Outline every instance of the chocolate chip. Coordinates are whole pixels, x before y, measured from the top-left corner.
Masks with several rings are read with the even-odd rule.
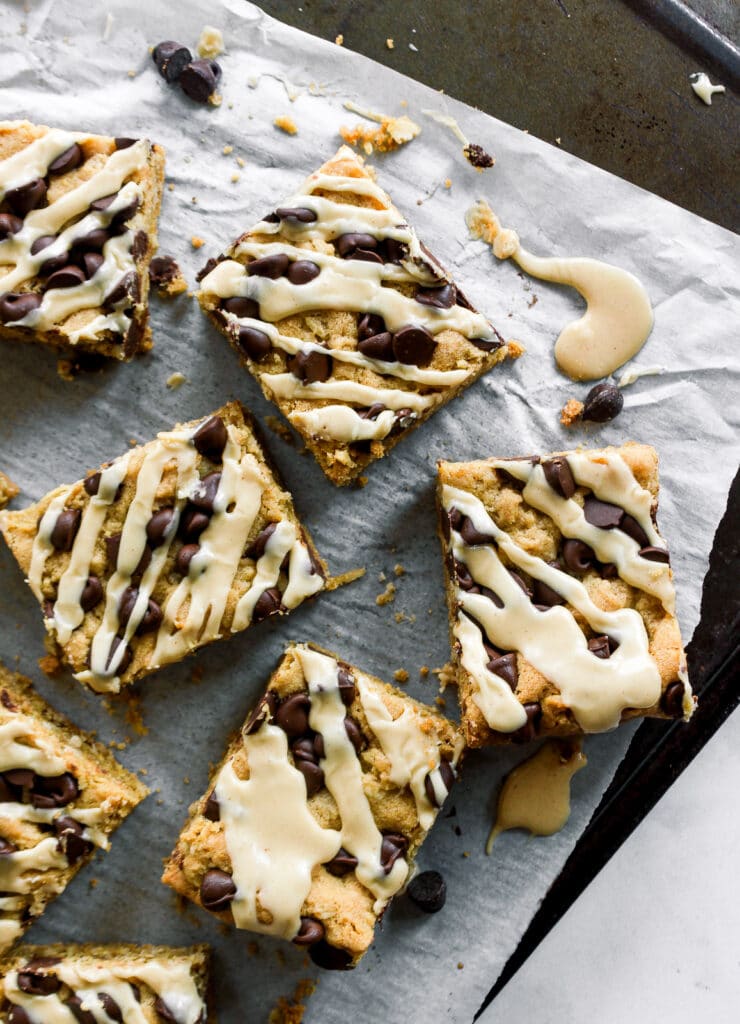
[[[333,362],[331,356],[326,353],[315,350],[308,352],[299,351],[287,361],[287,369],[305,383],[326,382],[332,374]]]
[[[593,387],[586,396],[582,413],[582,419],[588,421],[602,423],[612,420],[622,411],[624,400],[622,392],[615,384],[604,382]]]
[[[323,740],[320,734],[317,734],[313,737],[307,736],[303,736],[296,740],[291,745],[291,751],[295,761],[303,760],[317,764],[319,759],[324,756]]]
[[[456,287],[452,284],[448,283],[438,288],[417,288],[415,295],[415,300],[424,305],[441,309],[448,309],[456,304]]]
[[[319,792],[324,787],[324,773],[320,766],[309,760],[299,758],[295,762],[295,767],[303,774],[306,785],[307,798],[309,798]]]
[[[160,286],[170,283],[180,276],[180,269],[178,264],[172,256],[155,256],[151,261],[149,267],[149,275],[151,284],[155,286]]]
[[[358,859],[341,846],[339,850],[332,860],[324,864],[324,866],[328,872],[336,877],[342,877],[354,870],[358,864]]]
[[[115,636],[112,641],[108,657],[105,666],[105,670],[108,671],[121,644],[124,644],[124,650],[117,667],[115,670],[116,675],[123,675],[130,665],[133,655],[131,648],[121,637]]]
[[[292,939],[293,943],[299,946],[311,946],[323,939],[325,935],[325,929],[322,923],[314,918],[306,916],[301,916],[299,930],[295,937]]]
[[[273,279],[277,279],[283,276],[290,265],[290,261],[288,256],[282,253],[277,253],[251,261],[246,268],[248,276],[258,276]]]
[[[268,541],[277,528],[277,522],[270,522],[265,526],[245,552],[245,556],[256,561],[264,555]]]
[[[466,565],[460,561],[454,558],[453,563],[454,574],[459,587],[466,592],[472,591],[477,588],[475,582]]]
[[[3,773],[5,780],[13,786],[24,789],[30,789],[34,782],[34,772],[29,769],[9,769]]]
[[[215,868],[211,868],[204,875],[200,888],[200,899],[204,908],[213,911],[222,911],[228,907],[237,891],[232,876],[222,870]]]
[[[389,332],[382,332],[358,341],[358,351],[368,358],[388,362],[392,362],[396,361],[396,357],[393,342],[393,335]]]
[[[105,1012],[110,1019],[118,1024],[122,1024],[123,1020],[123,1014],[121,1009],[115,1000],[108,993],[100,992],[98,998]]]
[[[83,838],[84,826],[70,816],[64,816],[55,820],[53,824],[55,833],[59,838],[56,849],[65,855],[70,865],[74,864],[93,850],[93,844],[87,840]]]
[[[411,880],[406,889],[407,895],[418,908],[427,913],[435,913],[442,909],[446,900],[446,884],[441,874],[437,871],[429,870],[420,873]]]
[[[141,229],[136,231],[133,241],[130,247],[130,251],[135,260],[141,260],[145,255],[148,249],[149,243],[148,235]],[[116,215],[115,220],[122,219],[124,214],[128,215],[128,208]]]
[[[168,1024],[181,1024],[181,1022],[161,997],[157,996],[154,1002],[154,1009],[158,1016]]]
[[[78,143],[72,143],[74,144],[57,157],[48,167],[48,173],[52,175],[58,175],[65,174],[79,167],[83,160],[83,152]]]
[[[289,208],[284,207],[276,209],[275,213],[280,220],[284,220],[294,224],[300,224],[311,223],[317,220],[317,214],[312,210],[308,208]]]
[[[175,516],[174,507],[164,507],[153,514],[146,526],[146,534],[148,543],[152,548],[156,548],[166,540]]]
[[[496,543],[496,539],[493,535],[483,533],[477,530],[472,521],[469,517],[465,516],[461,523],[458,531],[464,542],[469,546],[490,545]]]
[[[139,282],[138,275],[132,270],[125,273],[119,281],[110,292],[106,295],[104,300],[107,305],[114,306],[122,302],[136,301],[138,299],[139,287]]]
[[[517,657],[515,653],[510,652],[498,657],[492,658],[487,665],[489,671],[503,679],[510,687],[513,693],[516,689],[518,680],[518,674]]]
[[[492,167],[495,162],[494,158],[483,149],[480,145],[471,143],[464,147],[463,152],[469,163],[475,168],[480,169],[484,169]]]
[[[588,650],[598,658],[603,659],[609,659],[611,652],[608,636],[598,636],[588,640],[587,644]]]
[[[380,858],[381,864],[386,875],[390,873],[397,860],[405,855],[408,847],[408,841],[405,836],[398,833],[390,832],[384,832],[382,839]]]
[[[308,260],[298,260],[290,263],[286,275],[291,284],[300,285],[306,284],[315,279],[321,273],[321,268],[315,262]]]
[[[62,269],[70,263],[70,254],[65,251],[56,256],[50,257],[44,260],[39,264],[38,273],[41,276],[47,277],[57,271]],[[57,236],[53,235],[44,235],[36,239],[31,246],[31,254],[36,255],[52,245],[57,240]]]
[[[149,599],[146,610],[136,630],[136,635],[142,635],[154,631],[159,628],[162,620],[162,612],[159,606],[153,599]],[[139,595],[138,588],[129,586],[123,592],[120,599],[118,612],[120,624],[125,627],[128,623]]]
[[[92,230],[85,235],[75,239],[74,245],[76,249],[82,250],[99,251],[102,249],[111,236],[107,228],[101,227]]]
[[[639,554],[642,557],[650,561],[668,564],[670,563],[670,558],[668,550],[652,546],[646,546],[640,549]]]
[[[160,74],[169,84],[178,80],[183,70],[192,60],[192,55],[188,48],[173,40],[161,42],[155,46],[152,52],[152,58]]]
[[[67,264],[58,270],[54,271],[48,279],[46,286],[48,290],[59,288],[75,287],[83,283],[85,279],[85,275],[83,270],[73,264]]]
[[[423,326],[408,326],[395,333],[393,337],[393,347],[396,358],[399,362],[407,365],[426,366],[431,360],[437,347],[433,337]]]
[[[259,305],[254,299],[238,296],[224,299],[221,304],[222,310],[239,318],[259,318]]]
[[[384,319],[380,316],[375,314],[365,314],[359,319],[357,330],[358,336],[358,340],[362,341],[366,339],[386,332],[386,327]]]
[[[50,539],[53,547],[58,551],[67,552],[71,551],[80,525],[81,515],[81,509],[64,509],[59,515],[51,532]]]
[[[25,217],[30,211],[39,207],[45,199],[47,192],[47,186],[45,180],[39,177],[32,180],[24,185],[7,191],[4,198],[14,213],[20,217]]]
[[[338,670],[338,685],[340,697],[345,706],[351,705],[355,698],[356,692],[356,688],[354,680],[348,669],[341,667]]]
[[[252,621],[256,623],[280,612],[282,607],[281,600],[282,596],[280,590],[276,587],[271,587],[264,591],[260,596],[255,604],[252,617]]]
[[[268,718],[274,719],[278,708],[279,699],[276,693],[271,690],[267,690],[257,705],[248,718],[244,728],[244,732],[249,735],[255,733]],[[306,718],[306,728],[308,727]]]
[[[383,264],[383,259],[377,252],[363,249],[356,249],[350,253],[348,259],[357,260],[379,264]]]
[[[0,856],[4,855],[8,855],[16,852],[17,848],[13,843],[1,837],[0,838]]]
[[[274,724],[280,727],[290,739],[295,739],[306,733],[309,727],[308,716],[311,705],[309,695],[304,692],[298,692],[285,699],[277,709],[274,715]]]
[[[54,777],[35,776],[31,797],[32,806],[39,808],[62,807],[76,799],[79,794],[79,788],[76,780],[72,774],[68,772]]]
[[[0,322],[11,323],[21,320],[42,304],[42,296],[32,292],[6,293],[0,297]]]
[[[625,512],[622,516],[619,525],[620,530],[635,540],[641,548],[649,547],[650,543],[649,538],[640,524],[634,517]]]
[[[619,574],[617,567],[614,563],[602,563],[604,564],[599,564],[598,569],[602,578],[607,579],[612,579],[617,578]]]
[[[357,754],[359,754],[365,745],[365,740],[359,725],[350,715],[346,715],[344,721],[345,731]]]
[[[175,561],[175,570],[181,575],[186,577],[189,573],[190,563],[193,557],[200,549],[198,544],[191,543],[183,545],[178,552]]]
[[[438,767],[439,773],[447,793],[450,791],[455,780],[454,770],[448,761],[441,760]],[[435,807],[440,808],[441,804],[438,800],[430,773],[427,773],[424,780],[424,784],[425,792],[430,803]]]
[[[201,425],[193,436],[192,440],[196,449],[200,454],[214,462],[220,462],[228,437],[226,426],[220,416],[212,416]]]
[[[116,150],[123,150],[129,148],[139,140],[133,138],[123,137],[116,137],[114,140],[114,145]]]
[[[346,233],[337,237],[334,241],[334,245],[342,258],[350,257],[356,249],[373,250],[377,248],[378,244],[378,240],[372,235],[365,233],[354,233]]]
[[[201,478],[194,492],[190,496],[190,503],[198,509],[209,514],[213,514],[214,504],[220,484],[222,475],[220,471],[214,471]]]
[[[595,558],[595,554],[588,544],[576,539],[568,539],[563,543],[562,554],[563,560],[568,568],[576,572],[584,572],[593,565]]]
[[[684,712],[683,707],[683,701],[685,693],[685,687],[683,682],[677,681],[669,685],[662,694],[660,701],[660,705],[665,714],[675,718],[683,717]]]
[[[121,534],[118,533],[104,538],[106,547],[108,563],[112,569],[117,569],[118,557],[120,546]],[[140,576],[145,572],[151,560],[151,549],[147,546],[145,546],[139,562],[132,573],[132,577]]]
[[[26,994],[36,996],[46,996],[56,993],[61,987],[62,982],[56,975],[38,973],[27,968],[18,972],[17,977],[17,984],[19,989]],[[28,966],[29,968],[36,962],[32,961]]]
[[[204,808],[202,812],[205,818],[213,822],[218,822],[220,819],[220,807],[214,791],[211,791],[207,798]]]
[[[95,575],[91,574],[88,578],[83,589],[79,602],[83,612],[87,613],[96,607],[103,598],[104,592],[100,579]]]
[[[183,92],[193,101],[204,104],[208,101],[215,91],[222,74],[221,69],[216,61],[208,59],[199,59],[190,62],[182,70],[179,77],[179,85]]]
[[[82,254],[81,260],[83,265],[83,269],[86,279],[92,279],[104,262],[104,258],[101,253],[92,252]]]
[[[552,489],[563,498],[568,499],[572,497],[576,489],[575,481],[566,457],[558,456],[541,463],[546,480]]]
[[[11,1004],[8,1010],[8,1014],[7,1018],[8,1024],[32,1024],[30,1019],[25,1010],[20,1006],[15,1004]]]
[[[585,497],[583,512],[586,521],[593,526],[603,529],[612,529],[619,526],[624,514],[623,509],[619,506],[610,503],[604,502],[590,494]]]
[[[186,542],[186,547],[193,547],[197,549],[198,545],[194,543],[208,526],[211,518],[205,513],[192,504],[187,504],[180,518],[178,532],[181,538]],[[178,552],[178,558],[187,559],[187,567],[195,551],[182,556]],[[181,573],[185,575],[188,567]]]
[[[564,604],[566,600],[547,584],[538,579],[533,579],[532,584],[532,599],[534,604],[547,607],[551,607]],[[554,562],[554,567],[559,568],[558,564]]]
[[[271,341],[268,335],[264,332],[258,329],[245,326],[239,328],[237,339],[237,343],[240,348],[249,358],[255,362],[262,362],[270,352],[272,347]]]
[[[364,419],[375,421],[378,417],[386,408],[383,404],[378,402],[365,409],[356,409],[357,415]]]
[[[542,710],[539,702],[528,702],[523,705],[527,720],[521,728],[510,734],[511,741],[518,744],[532,741],[537,736],[539,724],[542,716]]]
[[[309,955],[314,964],[326,970],[349,970],[353,968],[352,955],[346,950],[332,945],[323,940],[309,947]]]
[[[10,213],[0,213],[0,240],[4,240],[22,230],[24,221],[20,218]]]

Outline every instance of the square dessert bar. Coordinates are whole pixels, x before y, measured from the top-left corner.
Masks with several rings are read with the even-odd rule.
[[[145,139],[113,138],[36,125],[23,121],[1,121],[0,126],[0,338],[39,342],[62,351],[85,351],[124,360],[151,346],[148,322],[149,263],[157,247],[157,225],[163,185],[165,156],[162,148]]]
[[[0,950],[9,947],[45,909],[46,905],[62,892],[81,867],[91,859],[96,848],[108,849],[110,836],[149,791],[134,775],[122,768],[105,747],[80,730],[46,704],[31,688],[29,681],[0,667]]]
[[[651,446],[629,443],[621,447],[558,453],[549,456],[438,464],[440,538],[444,550],[451,635],[466,741],[472,747],[508,739],[523,742],[540,735],[566,735],[607,730],[634,716],[689,717],[694,706],[675,609],[675,593],[668,550],[657,530],[658,458]]]
[[[105,1021],[133,1024],[206,1024],[216,1019],[208,1011],[209,950],[206,945],[179,948],[133,944],[99,945],[54,944],[44,946],[24,945],[0,960],[0,1021],[10,1024],[53,1024],[70,1021],[92,1024]]]
[[[270,400],[274,401],[301,436],[330,480],[339,485],[350,483],[367,464],[385,455],[398,440],[506,356],[509,350],[493,327],[473,307],[422,243],[358,156],[345,147],[307,179],[303,187],[202,270],[198,296],[202,309],[229,339]]]
[[[190,808],[190,816],[164,872],[163,881],[224,921],[241,928],[282,937],[308,949],[315,964],[332,970],[353,967],[372,942],[376,920],[410,876],[415,856],[453,782],[463,741],[456,727],[442,716],[390,686],[312,645],[290,645],[259,702],[213,775],[207,794]]]
[[[60,658],[71,667],[76,677],[96,691],[117,691],[159,667],[183,659],[190,651],[273,615],[286,613],[328,585],[326,567],[296,516],[291,496],[279,483],[241,405],[229,403],[210,417],[181,425],[132,450],[75,484],[61,486],[24,511],[0,513],[0,529],[43,610],[46,628]]]

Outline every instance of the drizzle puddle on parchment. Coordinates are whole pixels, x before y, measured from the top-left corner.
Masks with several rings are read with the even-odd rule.
[[[560,258],[536,256],[523,248],[516,231],[502,227],[495,213],[484,200],[480,200],[466,212],[466,223],[472,236],[491,244],[495,256],[500,259],[513,258],[524,271],[534,277],[575,288],[586,301],[586,311],[580,318],[566,325],[558,337],[555,347],[555,358],[561,370],[573,380],[591,380],[606,377],[632,357],[641,349],[651,332],[654,320],[650,300],[642,283],[631,273],[613,265],[587,257]]]
[[[570,814],[570,786],[573,775],[586,766],[587,760],[580,741],[548,740],[529,758],[520,764],[506,777],[498,799],[496,818],[486,845],[486,853],[490,855],[494,842],[500,833],[513,829],[524,829],[536,836],[549,836],[561,830],[567,822]]]

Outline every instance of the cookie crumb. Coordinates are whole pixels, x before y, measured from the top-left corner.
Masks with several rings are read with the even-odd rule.
[[[168,389],[175,390],[181,387],[188,380],[184,374],[179,371],[175,371],[166,379],[166,385]]]
[[[214,92],[208,97],[208,101],[212,106],[216,107],[220,106],[222,102],[222,97],[220,93]]]
[[[430,670],[429,666],[425,665],[422,665],[419,670],[419,673],[422,678],[426,678],[429,676]]]
[[[441,696],[437,696],[434,700],[435,704],[442,709],[446,707],[446,702],[445,698]]]
[[[560,421],[563,426],[568,427],[572,426],[581,420],[584,407],[584,404],[577,399],[571,398],[566,403],[562,409],[560,415]]]
[[[338,46],[342,46],[344,42],[344,37],[342,34],[338,34],[335,38],[334,42]]]
[[[409,680],[409,674],[407,670],[401,668],[394,671],[393,675],[396,682],[403,684],[407,683]]]
[[[444,182],[444,186],[446,189],[450,189],[452,185],[452,181],[449,177],[447,178],[446,178]]]
[[[406,115],[395,117],[385,115],[361,108],[350,101],[345,101],[344,108],[377,123],[377,127],[371,127],[359,124],[353,128],[341,127],[339,133],[342,139],[350,145],[361,146],[369,156],[375,148],[378,152],[390,152],[411,141],[420,134],[421,128]]]
[[[468,161],[478,172],[494,166],[495,162],[495,158],[485,151],[480,145],[470,143],[463,148],[463,154]]]
[[[375,603],[379,606],[384,606],[390,604],[395,600],[396,588],[392,582],[388,582],[383,592],[376,596]]]
[[[363,475],[359,475],[356,479],[355,483],[358,488],[363,488],[367,485],[369,477]]]
[[[89,886],[91,889],[95,889],[100,881],[96,878],[91,878],[89,881]]]
[[[274,125],[288,135],[293,135],[297,134],[298,130],[297,126],[292,118],[283,115],[274,119]]]
[[[394,567],[394,572],[397,577],[400,577],[404,575],[406,571],[404,566],[398,563]]]
[[[38,660],[39,666],[44,674],[51,678],[58,676],[61,672],[63,667],[61,662],[57,656],[53,654],[47,654]]]
[[[222,151],[223,155],[229,155],[234,152],[233,151],[233,146],[228,144],[223,147]]]
[[[393,38],[388,38],[387,37],[386,42],[385,44],[388,50],[393,50],[395,45],[394,42]]]
[[[9,502],[13,498],[19,493],[19,489],[17,485],[7,477],[4,473],[0,472],[0,509],[4,508]]]
[[[195,235],[191,237],[191,246],[195,249],[200,249],[205,243],[205,239]]]
[[[237,183],[240,179],[240,174],[237,172],[233,172],[229,180],[233,183]]]
[[[513,339],[507,342],[507,346],[509,357],[513,359],[517,359],[525,353],[526,349],[519,341]]]
[[[439,668],[432,669],[432,673],[438,678],[440,690],[442,692],[450,685],[455,685],[456,681],[456,675],[454,667],[450,662]]]
[[[213,26],[206,25],[202,30],[196,46],[197,52],[201,58],[214,59],[224,52],[224,39],[221,31]]]

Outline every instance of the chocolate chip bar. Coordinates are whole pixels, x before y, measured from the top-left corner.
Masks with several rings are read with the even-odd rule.
[[[548,456],[438,464],[439,531],[445,558],[451,637],[466,740],[471,748],[502,741],[526,742],[540,735],[564,736],[612,729],[625,719],[640,716],[689,718],[694,706],[675,608],[675,592],[668,550],[657,529],[658,457],[651,446],[629,443],[622,447],[557,453]]]
[[[125,361],[151,345],[148,321],[149,263],[156,249],[157,226],[164,176],[164,150],[145,139],[111,138],[37,125],[24,121],[0,121],[0,339],[38,342],[62,351],[85,351]]]
[[[383,456],[406,434],[508,354],[507,346],[486,319],[477,313],[374,180],[357,155],[345,147],[309,178],[298,192],[241,237],[219,259],[209,261],[200,276],[200,306],[229,339],[270,400],[274,401],[303,439],[329,479],[338,486],[349,483],[371,462]]]
[[[454,781],[462,740],[455,726],[435,712],[388,685],[312,645],[289,646],[260,701],[215,772],[208,793],[190,808],[191,816],[165,869],[163,881],[225,922],[241,928],[285,938],[308,950],[315,963],[330,970],[352,968],[371,944],[376,921],[411,874],[414,857]]]
[[[140,945],[55,945],[44,946],[23,945],[13,954],[0,959],[0,1020],[9,1024],[64,1024],[75,1021],[87,1024],[122,1022],[129,1024],[205,1024],[216,1019],[208,1011],[209,948],[203,945],[182,948]]]
[[[6,949],[41,915],[47,904],[62,892],[81,867],[91,859],[96,849],[108,849],[110,835],[149,792],[145,786],[117,763],[108,750],[48,706],[32,689],[29,681],[0,667],[0,949]]]
[[[181,425],[130,451],[78,483],[59,487],[24,511],[0,513],[0,529],[43,610],[46,628],[60,658],[71,667],[77,679],[99,692],[115,692],[160,667],[180,660],[193,650],[272,616],[288,612],[327,586],[327,569],[297,518],[290,494],[279,484],[240,404],[232,402],[205,419]]]

